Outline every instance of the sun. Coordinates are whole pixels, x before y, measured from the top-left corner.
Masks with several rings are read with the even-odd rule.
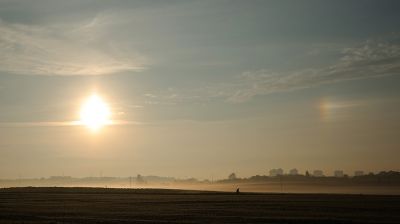
[[[102,98],[95,94],[93,94],[85,101],[81,108],[80,115],[80,122],[83,126],[84,125],[93,131],[96,131],[106,125],[111,124],[111,112],[109,107],[102,99]]]

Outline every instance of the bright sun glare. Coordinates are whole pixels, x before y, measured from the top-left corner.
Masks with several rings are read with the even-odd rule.
[[[96,131],[102,127],[111,123],[110,116],[112,115],[108,106],[98,95],[94,94],[93,95],[89,97],[87,101],[82,105],[80,113],[80,122],[84,125],[91,129],[91,130]]]

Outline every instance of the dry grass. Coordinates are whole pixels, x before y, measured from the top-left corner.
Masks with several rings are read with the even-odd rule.
[[[244,193],[237,195],[232,193],[153,189],[116,189],[94,188],[15,188],[11,189],[0,189],[0,223],[400,223],[400,196],[368,195],[314,194],[268,194]]]

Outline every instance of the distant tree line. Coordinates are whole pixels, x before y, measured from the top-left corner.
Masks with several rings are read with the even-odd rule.
[[[230,174],[227,179],[217,181],[222,183],[231,182],[252,182],[275,181],[300,181],[304,182],[317,181],[346,182],[363,183],[383,183],[381,182],[390,183],[400,183],[400,172],[394,171],[382,171],[375,174],[371,172],[371,173],[359,175],[351,176],[346,175],[341,172],[337,172],[332,176],[325,176],[318,172],[314,172],[311,174],[306,170],[305,174],[301,174],[290,172],[287,174],[285,174],[278,169],[270,171],[270,175],[257,175],[245,178],[240,178],[234,173]]]

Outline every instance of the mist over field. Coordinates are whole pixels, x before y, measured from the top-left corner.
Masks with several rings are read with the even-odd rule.
[[[376,175],[372,174],[351,177],[345,176],[339,177],[329,176],[315,177],[317,176],[294,175],[264,176],[254,176],[247,178],[238,178],[231,175],[226,179],[216,180],[198,180],[194,178],[184,179],[178,179],[171,177],[145,176],[139,175],[135,177],[93,177],[77,178],[66,176],[55,176],[47,178],[33,179],[24,179],[0,180],[0,187],[84,187],[107,188],[144,189],[175,189],[190,190],[211,191],[234,192],[239,188],[241,192],[287,193],[333,193],[356,194],[383,194],[396,195],[400,194],[400,172],[389,171],[391,172],[382,172]]]

